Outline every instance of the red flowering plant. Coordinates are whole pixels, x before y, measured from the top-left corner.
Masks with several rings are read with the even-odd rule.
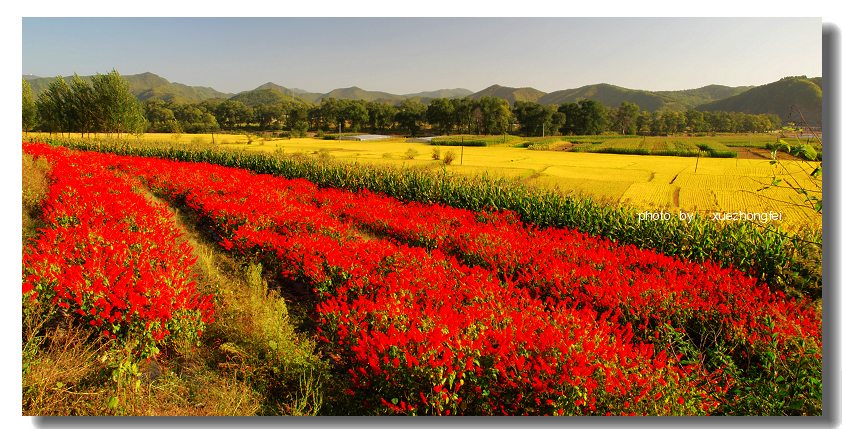
[[[319,189],[298,182],[207,166],[133,159],[125,169],[143,177],[153,188],[169,192],[171,198],[181,199],[215,226],[222,246],[273,258],[288,279],[311,285],[323,299],[317,308],[322,340],[348,362],[352,386],[348,392],[375,413],[472,414],[575,414],[622,412],[645,414],[669,413],[694,414],[715,404],[665,352],[655,353],[651,345],[630,342],[629,328],[602,318],[591,310],[553,309],[523,290],[509,286],[484,267],[466,267],[450,256],[363,235],[324,211],[325,204],[303,204]],[[222,178],[210,189],[207,184],[212,177]],[[678,404],[678,398],[687,398],[686,404]]]
[[[797,387],[803,384],[814,386],[821,368],[821,315],[808,303],[789,299],[742,273],[710,263],[699,264],[564,229],[552,228],[540,229],[521,224],[513,213],[480,213],[438,205],[400,202],[393,198],[366,192],[355,193],[325,189],[310,198],[327,212],[377,234],[432,249],[439,248],[467,263],[489,268],[503,280],[532,292],[550,305],[577,308],[589,307],[600,313],[612,312],[618,316],[618,322],[632,324],[635,339],[654,343],[658,349],[681,353],[685,362],[703,363],[710,371],[723,373],[713,388],[721,394],[734,384],[734,377],[740,378],[745,390],[776,380],[795,389],[774,389],[778,396],[797,395],[803,399],[792,400],[789,406],[800,409],[806,397],[820,395],[820,389]],[[737,407],[732,395],[730,407]]]
[[[52,165],[50,176],[51,184],[43,212],[46,225],[35,240],[26,246],[23,257],[23,292],[25,303],[39,304],[47,311],[71,315],[107,337],[116,339],[121,346],[131,348],[141,357],[151,357],[171,338],[176,336],[194,341],[213,317],[212,298],[197,293],[189,272],[195,260],[190,247],[183,239],[170,214],[164,206],[153,203],[134,191],[138,184],[125,175],[106,168],[108,164],[103,155],[77,154],[39,144],[24,144],[24,150],[33,155],[46,158]]]
[[[801,396],[799,379],[820,379],[821,317],[811,307],[773,293],[747,275],[709,263],[697,264],[557,227],[540,229],[521,223],[513,213],[473,212],[437,205],[406,203],[371,193],[322,189],[304,180],[291,180],[213,165],[138,158],[117,157],[112,165],[138,177],[167,198],[181,201],[200,214],[222,247],[265,258],[293,285],[306,285],[317,291],[320,335],[325,345],[341,356],[350,378],[348,393],[374,413],[442,414],[664,414],[751,413],[745,392],[756,399],[766,394]]]

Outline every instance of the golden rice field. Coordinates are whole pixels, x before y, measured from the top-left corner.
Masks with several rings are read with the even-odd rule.
[[[781,161],[776,167],[762,159],[719,158],[698,158],[541,151],[535,151],[507,146],[471,147],[454,147],[432,146],[425,143],[409,143],[400,138],[369,142],[325,140],[310,138],[278,139],[254,139],[250,145],[244,135],[216,134],[213,139],[223,147],[262,151],[282,151],[286,154],[302,154],[326,156],[341,160],[415,168],[434,169],[442,168],[442,162],[431,159],[434,149],[438,148],[442,156],[451,150],[456,158],[446,170],[459,174],[501,176],[515,179],[531,185],[554,189],[560,192],[586,195],[602,201],[626,204],[641,210],[696,211],[703,213],[743,211],[750,212],[780,212],[784,223],[788,228],[806,225],[821,228],[822,216],[804,205],[804,197],[791,188],[802,188],[821,198],[822,182],[808,175],[817,164],[800,161]],[[144,140],[164,141],[168,140],[183,143],[211,142],[211,135],[174,135],[149,133],[142,136]],[[783,180],[779,186],[770,187],[773,177]],[[407,158],[410,150],[415,152],[413,160]]]

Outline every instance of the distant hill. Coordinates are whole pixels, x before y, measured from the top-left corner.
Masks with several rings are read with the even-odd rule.
[[[708,85],[700,88],[676,91],[655,91],[653,93],[662,97],[672,102],[680,104],[689,108],[694,108],[700,105],[733,96],[741,93],[753,87],[750,86],[731,87],[720,85]]]
[[[775,82],[753,88],[733,96],[698,106],[698,110],[709,111],[732,111],[756,114],[767,113],[777,114],[785,122],[791,121],[800,123],[801,119],[798,110],[803,114],[806,121],[813,125],[821,124],[822,95],[821,78],[815,78],[809,79],[803,75],[793,77],[787,77]]]
[[[312,103],[318,103],[321,99],[332,97],[336,99],[357,100],[385,102],[396,104],[403,100],[411,98],[418,98],[423,102],[428,102],[435,98],[461,98],[473,93],[469,90],[461,88],[451,89],[443,89],[402,95],[378,91],[369,91],[358,87],[342,88],[336,89],[324,94],[310,92],[299,89],[291,89],[269,82],[250,91],[246,91],[236,95],[231,99],[238,99],[249,105],[255,105],[264,102],[270,102],[284,100],[292,97]]]
[[[396,102],[405,98],[404,96],[378,91],[368,91],[356,86],[351,87],[335,89],[319,97],[319,100],[326,98],[357,100],[371,101]]]
[[[291,96],[284,93],[276,89],[254,89],[256,90],[247,91],[239,93],[228,99],[230,100],[243,102],[247,106],[253,107],[259,105],[274,104],[284,102],[290,102],[293,100]]]
[[[254,89],[256,90],[274,90],[286,96],[311,103],[315,103],[323,94],[315,93],[295,88],[290,89],[271,82],[269,82]]]
[[[505,99],[511,104],[517,101],[525,101],[538,102],[545,94],[544,92],[530,87],[524,87],[518,88],[501,86],[496,84],[468,96],[473,99],[478,99],[484,96],[498,97]]]
[[[474,93],[468,89],[460,88],[456,88],[454,89],[443,89],[432,91],[428,91],[402,95],[406,98],[419,98],[423,100],[431,100],[437,98],[461,98],[469,96]]]
[[[159,99],[171,102],[178,102],[193,103],[215,98],[225,99],[231,97],[231,94],[223,93],[207,87],[195,86],[190,86],[178,83],[172,83],[165,79],[152,73],[147,72],[135,75],[122,75],[128,83],[133,94],[143,101],[150,99]],[[44,78],[40,77],[29,79],[24,76],[29,82],[35,96],[45,90],[55,77]],[[86,80],[90,80],[92,76],[79,76]],[[67,76],[65,80],[69,82],[73,76]]]
[[[573,102],[583,99],[592,99],[614,108],[626,101],[636,103],[642,110],[655,111],[660,109],[679,110],[689,109],[734,111],[749,113],[775,113],[785,121],[801,121],[792,106],[798,107],[811,124],[821,124],[822,77],[788,77],[772,83],[756,87],[747,86],[733,87],[718,85],[709,85],[699,88],[675,91],[651,91],[625,88],[605,83],[590,85],[546,93],[530,87],[514,88],[494,84],[476,93],[463,88],[434,90],[402,95],[378,91],[365,90],[356,86],[335,89],[325,94],[288,88],[269,82],[249,91],[244,91],[235,95],[217,91],[212,88],[175,83],[149,72],[135,75],[124,75],[134,93],[140,100],[157,99],[173,102],[199,102],[210,99],[235,99],[251,106],[295,99],[317,104],[324,98],[348,99],[383,102],[395,104],[410,98],[417,98],[426,103],[435,98],[458,98],[467,97],[478,99],[484,96],[500,97],[511,103],[518,101],[531,101],[543,104],[559,104]],[[24,75],[36,96],[44,90],[54,78]]]
[[[549,93],[539,99],[540,104],[555,104],[572,103],[582,99],[589,99],[597,101],[611,107],[617,107],[624,101],[632,102],[640,106],[642,110],[654,111],[662,108],[669,107],[680,110],[682,106],[670,106],[671,100],[650,91],[630,89],[603,83],[572,89],[562,90]]]

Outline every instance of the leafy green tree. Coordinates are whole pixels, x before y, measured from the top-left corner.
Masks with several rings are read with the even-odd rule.
[[[357,132],[367,123],[369,119],[368,110],[366,106],[366,102],[362,100],[342,100],[339,104],[340,108],[339,113],[340,120],[349,122],[348,131]]]
[[[101,105],[91,83],[74,74],[70,84],[69,109],[67,113],[69,117],[71,131],[79,132],[83,135],[87,133],[104,131],[106,106]]]
[[[605,132],[608,128],[608,112],[604,105],[594,100],[586,99],[578,102],[578,113],[576,125],[576,134],[585,135],[596,135]]]
[[[510,110],[508,102],[504,99],[497,97],[484,96],[479,99],[474,110],[476,112],[479,108],[479,114],[477,117],[479,124],[478,130],[480,134],[500,134],[507,133],[514,120],[514,116]]]
[[[562,128],[566,123],[567,119],[565,113],[558,111],[559,105],[549,105],[548,108],[552,111],[551,126],[546,134],[555,135],[559,133]]]
[[[214,132],[221,129],[214,115],[208,109],[206,104],[202,103],[200,104],[177,104],[172,106],[173,113],[181,128],[184,132],[193,133],[199,133]]]
[[[28,132],[32,130],[37,126],[38,120],[38,110],[29,82],[22,78],[22,129],[24,132]]]
[[[576,124],[579,119],[579,106],[575,103],[563,103],[557,107],[557,113],[565,118],[565,121],[560,125],[559,129],[562,134],[569,135],[576,133]]]
[[[333,96],[325,99],[322,99],[318,108],[318,117],[322,125],[328,130],[332,128],[338,130],[339,119],[340,109],[341,111],[340,103]]]
[[[643,111],[638,115],[636,122],[636,128],[638,134],[649,135],[653,135],[651,127],[652,119],[652,114],[647,111]]]
[[[369,130],[373,133],[384,132],[388,129],[391,129],[395,121],[395,117],[397,110],[393,105],[373,101],[367,102],[367,106],[369,121]]]
[[[109,73],[104,75],[98,74],[92,77],[93,96],[102,112],[102,120],[99,131],[109,132],[138,134],[145,130],[146,123],[142,106],[135,96],[131,92],[129,84],[117,71],[113,70]]]
[[[458,132],[466,133],[470,132],[470,128],[472,123],[472,114],[474,106],[474,100],[466,97],[459,99],[455,99],[451,101],[453,107],[454,117],[454,126]]]
[[[148,130],[152,132],[173,133],[178,133],[183,131],[176,117],[174,112],[168,103],[162,100],[154,99],[149,99],[144,104],[145,117],[148,123]]]
[[[437,129],[439,134],[450,134],[456,122],[456,111],[453,103],[450,99],[444,98],[438,98],[431,100],[431,101],[426,110],[426,117],[431,126]]]
[[[668,111],[664,111],[662,114],[663,125],[662,132],[666,134],[674,134],[683,133],[686,128],[686,120],[685,116],[682,112]]]
[[[401,128],[409,132],[413,136],[417,136],[425,120],[426,108],[418,99],[412,98],[401,102],[395,115],[395,119]]]
[[[520,131],[522,135],[531,136],[536,136],[552,134],[553,110],[549,107],[534,102],[526,101],[515,101],[513,112],[520,127]]]
[[[731,116],[725,112],[717,111],[712,112],[706,112],[705,114],[706,120],[711,129],[716,132],[731,132],[733,128],[733,122]]]
[[[41,128],[51,133],[56,132],[60,133],[70,131],[70,122],[69,111],[71,91],[69,86],[63,77],[59,76],[48,85],[47,89],[40,94],[36,102],[37,110],[42,122]]]
[[[637,119],[640,113],[640,108],[637,104],[629,102],[622,102],[620,106],[617,109],[614,118],[614,129],[622,134],[637,134]]]
[[[241,124],[246,124],[253,117],[253,111],[242,102],[235,100],[227,100],[218,105],[214,113],[217,121],[223,129],[231,130]]]
[[[289,107],[287,115],[287,127],[291,134],[297,136],[301,137],[305,136],[310,124],[309,119],[309,110],[307,106],[301,103],[296,103]]]
[[[708,125],[705,119],[705,113],[692,109],[685,112],[687,128],[689,132],[694,133],[706,132],[708,128]]]
[[[271,104],[261,104],[254,107],[253,110],[254,117],[260,128],[265,130],[270,128],[276,124],[276,128],[280,128],[280,123],[288,113],[291,106],[280,103],[273,103]]]

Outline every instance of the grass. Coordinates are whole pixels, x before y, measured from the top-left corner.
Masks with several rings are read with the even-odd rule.
[[[305,318],[293,314],[279,290],[271,286],[259,263],[228,255],[207,238],[197,220],[188,213],[176,210],[177,218],[197,258],[193,276],[202,292],[215,295],[216,321],[209,325],[200,345],[182,344],[165,349],[149,361],[133,362],[110,341],[95,337],[71,319],[24,302],[22,346],[23,354],[22,383],[23,414],[41,416],[64,415],[186,415],[190,416],[303,415],[318,414],[325,405],[325,393],[332,377],[328,365],[319,358],[314,340],[300,330]],[[24,236],[34,236],[40,202],[46,192],[48,165],[23,155]],[[118,370],[129,361],[131,370]]]

